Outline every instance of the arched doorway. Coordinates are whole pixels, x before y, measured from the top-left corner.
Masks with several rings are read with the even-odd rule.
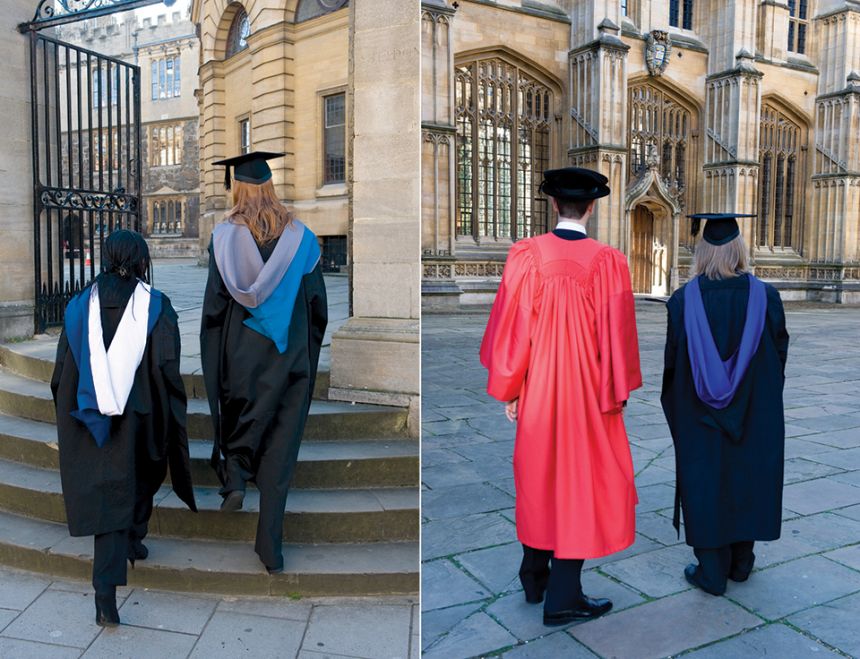
[[[638,205],[633,211],[631,221],[631,237],[630,262],[633,289],[635,293],[651,293],[653,283],[653,274],[655,262],[652,246],[654,242],[654,215],[645,205]]]

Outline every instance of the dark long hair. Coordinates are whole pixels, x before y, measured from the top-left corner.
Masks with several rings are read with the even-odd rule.
[[[102,258],[102,272],[97,278],[100,295],[104,292],[109,297],[116,295],[123,297],[130,296],[136,286],[139,279],[148,282],[150,278],[151,261],[148,246],[141,233],[125,229],[120,229],[112,232],[104,242]]]

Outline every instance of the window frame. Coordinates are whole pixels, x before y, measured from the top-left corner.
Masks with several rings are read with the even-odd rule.
[[[224,52],[225,54],[224,59],[227,60],[248,49],[248,39],[251,34],[251,30],[250,19],[244,7],[240,5],[232,19],[227,34]]]
[[[695,12],[695,8],[693,0],[669,0],[669,17],[668,22],[670,26],[680,30],[693,31],[694,29],[693,21]],[[673,13],[675,18],[673,23]]]
[[[787,51],[799,55],[806,55],[808,47],[809,29],[810,0],[787,0],[789,13],[788,22]]]
[[[345,88],[320,92],[322,117],[321,126],[322,133],[321,146],[321,186],[338,185],[346,184],[347,178],[347,138],[346,134],[348,117],[347,96]],[[328,178],[328,143],[329,129],[342,128],[342,153],[343,159],[342,178]],[[328,125],[328,100],[341,98],[343,105],[343,124]]]
[[[240,155],[247,154],[253,150],[253,128],[251,124],[251,115],[245,115],[237,118],[238,129],[237,133],[238,137],[238,148]],[[247,126],[247,136],[248,140],[246,145],[244,138],[245,138],[244,126]]]

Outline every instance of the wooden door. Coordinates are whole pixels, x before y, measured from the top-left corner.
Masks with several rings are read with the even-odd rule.
[[[648,209],[640,205],[635,208],[632,215],[631,263],[633,289],[635,293],[652,294],[652,279],[654,267],[653,257],[654,227],[654,216]]]

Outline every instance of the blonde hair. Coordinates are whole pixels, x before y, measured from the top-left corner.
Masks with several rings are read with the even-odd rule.
[[[229,221],[246,225],[257,243],[261,245],[271,241],[280,236],[285,228],[293,221],[292,214],[281,202],[277,196],[271,180],[259,185],[234,180],[232,186],[233,207],[228,212],[226,216]]]
[[[713,280],[727,279],[749,272],[749,264],[746,244],[739,234],[736,238],[722,245],[714,245],[701,238],[695,248],[694,260],[691,272],[692,277],[703,275],[707,278]]]

